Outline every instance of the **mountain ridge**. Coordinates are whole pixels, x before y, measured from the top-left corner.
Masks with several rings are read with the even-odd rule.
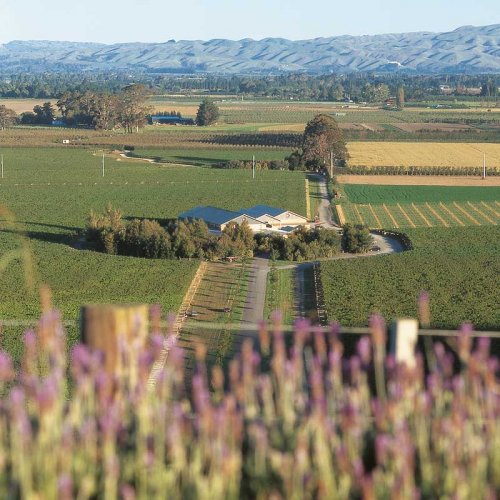
[[[131,70],[156,73],[200,73],[255,74],[301,72],[317,74],[322,73],[349,73],[363,71],[385,72],[402,70],[420,74],[435,73],[485,73],[500,72],[500,24],[479,27],[463,26],[448,32],[434,33],[425,31],[408,33],[395,33],[357,36],[347,35],[300,40],[268,37],[260,40],[246,38],[239,40],[230,40],[219,38],[208,40],[171,40],[155,43],[135,42],[108,44],[90,42],[40,41],[13,41],[0,45],[0,70],[7,71],[127,71]]]

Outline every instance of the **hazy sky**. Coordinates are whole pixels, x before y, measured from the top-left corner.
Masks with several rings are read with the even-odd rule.
[[[280,37],[300,39],[347,34],[355,35],[415,31],[447,31],[466,24],[481,25],[500,23],[500,8],[497,0],[420,0],[406,4],[405,0],[360,0],[354,1],[316,0],[56,0],[0,0],[0,43],[15,40],[44,39],[49,40],[91,41],[108,43],[137,41],[160,42],[171,39],[250,38]]]

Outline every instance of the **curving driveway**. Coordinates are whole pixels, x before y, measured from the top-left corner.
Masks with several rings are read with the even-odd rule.
[[[265,299],[267,284],[267,276],[270,270],[269,263],[269,259],[258,257],[253,259],[250,272],[246,303],[241,322],[241,331],[244,336],[251,337],[255,335],[256,324],[264,318],[264,313]],[[365,258],[380,255],[385,255],[404,251],[404,248],[400,242],[393,238],[376,234],[372,234],[374,241],[374,246],[379,247],[379,251],[373,251],[363,254],[351,254],[343,253],[327,260],[334,260],[360,258]],[[316,178],[320,180],[320,187],[321,199],[318,209],[321,227],[335,229],[341,228],[333,222],[331,206],[328,193],[326,181],[324,177],[320,175],[315,175]],[[301,263],[303,264],[295,263],[284,266],[280,266],[279,269],[290,269],[297,268],[302,272],[307,268],[313,266],[314,262]]]

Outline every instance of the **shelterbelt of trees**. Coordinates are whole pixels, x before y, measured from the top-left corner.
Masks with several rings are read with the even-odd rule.
[[[246,222],[239,225],[235,223],[230,224],[218,235],[211,233],[202,220],[170,222],[165,228],[156,221],[144,219],[124,220],[121,211],[108,206],[102,214],[90,213],[85,232],[85,237],[89,247],[108,254],[160,259],[201,258],[213,261],[230,257],[252,257],[255,251],[269,253],[272,258],[293,261],[301,261],[332,257],[341,252],[342,245],[345,251],[356,253],[366,252],[371,248],[372,239],[367,228],[363,226],[346,226],[345,236],[341,239],[336,231],[320,228],[308,229],[301,227],[286,237],[279,234],[254,234]]]
[[[9,98],[60,98],[67,93],[103,92],[116,93],[132,82],[143,84],[151,94],[174,93],[199,93],[251,95],[261,97],[305,99],[324,101],[340,100],[348,97],[353,100],[372,102],[383,99],[388,95],[395,95],[399,87],[404,86],[407,100],[427,99],[438,95],[442,98],[441,85],[447,85],[451,96],[469,96],[471,88],[480,88],[481,97],[498,97],[500,75],[416,75],[401,73],[376,74],[367,72],[343,75],[317,75],[295,74],[256,76],[186,75],[134,73],[111,73],[103,72],[94,74],[68,73],[0,74],[0,97]]]

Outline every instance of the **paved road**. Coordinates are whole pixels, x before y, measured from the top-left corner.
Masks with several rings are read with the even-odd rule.
[[[323,227],[330,228],[338,228],[339,226],[335,225],[332,218],[332,211],[329,197],[328,193],[326,180],[324,176],[318,174],[314,174],[310,176],[317,179],[320,183],[320,190],[321,200],[318,206],[318,213],[320,221]]]
[[[255,325],[264,318],[264,313],[265,299],[267,284],[267,276],[269,272],[269,259],[258,257],[252,260],[250,272],[247,296],[241,323],[241,333],[242,338],[255,338]],[[374,245],[380,247],[379,251],[362,254],[341,254],[327,260],[335,260],[372,257],[376,255],[390,254],[403,251],[404,249],[400,242],[392,238],[379,235],[373,234],[374,241]],[[327,189],[326,179],[320,175],[315,175],[320,181],[320,192],[322,196],[318,209],[319,216],[322,227],[334,229],[340,227],[333,222],[330,202]],[[279,266],[279,269],[293,269],[298,267],[298,264],[294,263],[286,266]],[[300,268],[302,271],[313,265],[312,261],[309,263],[303,263]]]
[[[375,234],[372,234],[374,241],[374,245],[379,247],[381,251],[375,252],[370,252],[366,254],[354,254],[356,255],[344,254],[332,259],[353,258],[357,258],[375,255],[395,253],[404,251],[404,248],[399,241],[393,238]],[[312,175],[319,180],[320,184],[321,202],[318,208],[319,217],[322,227],[329,228],[334,228],[338,229],[340,227],[333,222],[331,206],[327,188],[327,181],[325,177],[318,174]]]

